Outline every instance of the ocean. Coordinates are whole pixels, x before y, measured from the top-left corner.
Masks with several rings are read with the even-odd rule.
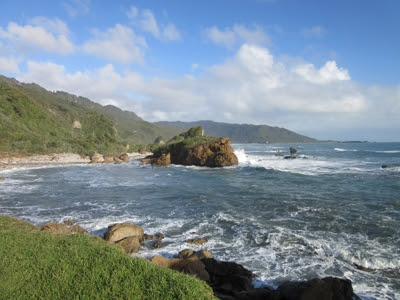
[[[215,169],[183,166],[155,167],[141,165],[138,159],[122,165],[105,164],[59,166],[5,170],[0,173],[6,180],[0,182],[0,213],[24,219],[40,226],[48,222],[72,219],[94,235],[102,235],[109,224],[128,221],[142,226],[145,232],[151,234],[161,231],[165,236],[162,248],[154,249],[147,243],[137,255],[147,258],[157,255],[172,257],[185,248],[208,249],[216,259],[238,262],[255,273],[254,286],[276,286],[287,280],[304,280],[316,277],[335,276],[350,279],[357,294],[363,299],[400,299],[400,143],[316,143],[310,144],[239,144],[233,146],[239,159],[239,166]],[[209,241],[200,247],[184,243],[187,238],[205,237]],[[289,155],[289,147],[297,148],[296,159],[284,159],[281,155]]]

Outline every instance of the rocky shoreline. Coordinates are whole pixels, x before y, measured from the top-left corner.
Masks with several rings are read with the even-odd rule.
[[[174,258],[168,258],[158,255],[154,256],[149,260],[155,265],[188,274],[206,282],[213,289],[215,297],[225,300],[248,300],[252,299],[275,300],[311,300],[315,299],[324,300],[355,300],[360,299],[353,291],[351,280],[334,277],[316,278],[306,281],[294,282],[290,281],[282,283],[276,290],[268,287],[255,288],[252,283],[254,276],[253,272],[234,262],[216,260],[210,252],[206,250],[195,251],[188,248],[177,253]],[[151,240],[153,247],[162,247],[163,233],[157,233],[153,235],[144,233],[141,226],[126,222],[110,225],[105,232],[103,238],[107,242],[118,245],[129,255],[139,252],[146,240]],[[42,231],[48,231],[54,234],[89,234],[85,229],[70,221],[63,223],[52,222],[42,226]],[[208,240],[201,238],[184,241],[189,244],[205,244]]]
[[[101,155],[97,153],[90,157],[86,156],[82,157],[81,155],[73,153],[38,154],[26,154],[0,153],[0,171],[9,169],[20,168],[30,168],[46,166],[71,165],[76,164],[101,163],[116,163],[130,160],[131,159],[143,158],[151,154],[150,152],[140,153],[132,152],[134,153],[126,153],[119,155]],[[118,159],[122,156],[126,157],[128,160]]]

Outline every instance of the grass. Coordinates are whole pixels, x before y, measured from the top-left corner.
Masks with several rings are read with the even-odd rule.
[[[56,236],[46,232],[42,232],[35,226],[27,222],[6,216],[0,216],[0,298],[5,299],[216,299],[213,295],[211,288],[204,282],[190,276],[167,269],[158,267],[143,259],[129,257],[117,246],[108,244],[98,237],[80,234],[60,236]]]

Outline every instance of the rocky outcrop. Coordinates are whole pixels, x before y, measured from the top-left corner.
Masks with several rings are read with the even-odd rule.
[[[47,231],[57,235],[65,234],[69,234],[82,233],[86,234],[87,232],[85,229],[80,226],[76,224],[64,224],[55,222],[51,222],[42,226],[41,230],[43,231]]]
[[[198,127],[194,127],[170,140],[167,144],[160,147],[156,150],[152,156],[146,158],[141,162],[159,166],[164,166],[170,164],[203,166],[212,167],[222,167],[236,165],[238,164],[238,160],[232,147],[231,147],[229,138],[220,138],[204,136],[204,129],[200,126]]]
[[[357,299],[354,295],[352,287],[351,281],[347,279],[342,279],[334,277],[328,277],[320,279],[313,279],[308,281],[298,282],[287,282],[283,284],[277,289],[280,299],[294,300],[301,299],[317,299],[326,300],[330,299],[341,300],[348,300]]]
[[[238,160],[236,156],[228,138],[221,138],[213,142],[195,147],[190,149],[185,157],[181,158],[177,157],[175,163],[173,158],[172,162],[177,164],[190,165],[202,166],[213,167],[222,167],[236,165],[238,164]]]
[[[107,230],[104,234],[104,239],[109,242],[119,245],[123,248],[125,252],[129,254],[138,252],[140,248],[144,241],[144,234],[143,230],[141,226],[131,224],[126,222],[127,223],[122,223],[116,224],[109,226]]]
[[[184,259],[174,258],[171,259],[160,256],[154,256],[151,260],[151,262],[158,266],[169,268],[174,270],[194,276],[201,280],[208,281],[209,279],[209,275],[205,268],[205,264],[201,260],[196,257],[192,257]]]

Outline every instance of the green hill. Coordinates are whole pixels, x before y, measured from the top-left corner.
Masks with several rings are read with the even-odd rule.
[[[265,125],[236,124],[232,124],[209,121],[197,121],[193,122],[158,122],[155,124],[180,128],[184,130],[197,126],[203,126],[206,135],[209,135],[221,137],[229,137],[232,143],[294,143],[292,142],[301,143],[317,142],[317,140],[298,134],[285,128],[273,127]]]
[[[180,130],[150,123],[143,120],[133,113],[125,111],[113,106],[103,106],[83,97],[72,95],[65,92],[50,92],[36,84],[29,84],[21,83],[14,79],[0,76],[0,151],[34,153],[67,152],[74,152],[82,154],[90,154],[96,151],[102,153],[112,153],[125,151],[127,144],[135,145],[152,143],[158,138],[169,139],[177,134]]]
[[[216,299],[211,289],[206,283],[195,278],[166,268],[158,267],[144,259],[131,257],[125,254],[119,246],[110,244],[99,238],[84,234],[62,235],[56,235],[42,231],[37,227],[29,223],[6,216],[0,216],[0,299],[169,299],[173,300],[178,299]]]

